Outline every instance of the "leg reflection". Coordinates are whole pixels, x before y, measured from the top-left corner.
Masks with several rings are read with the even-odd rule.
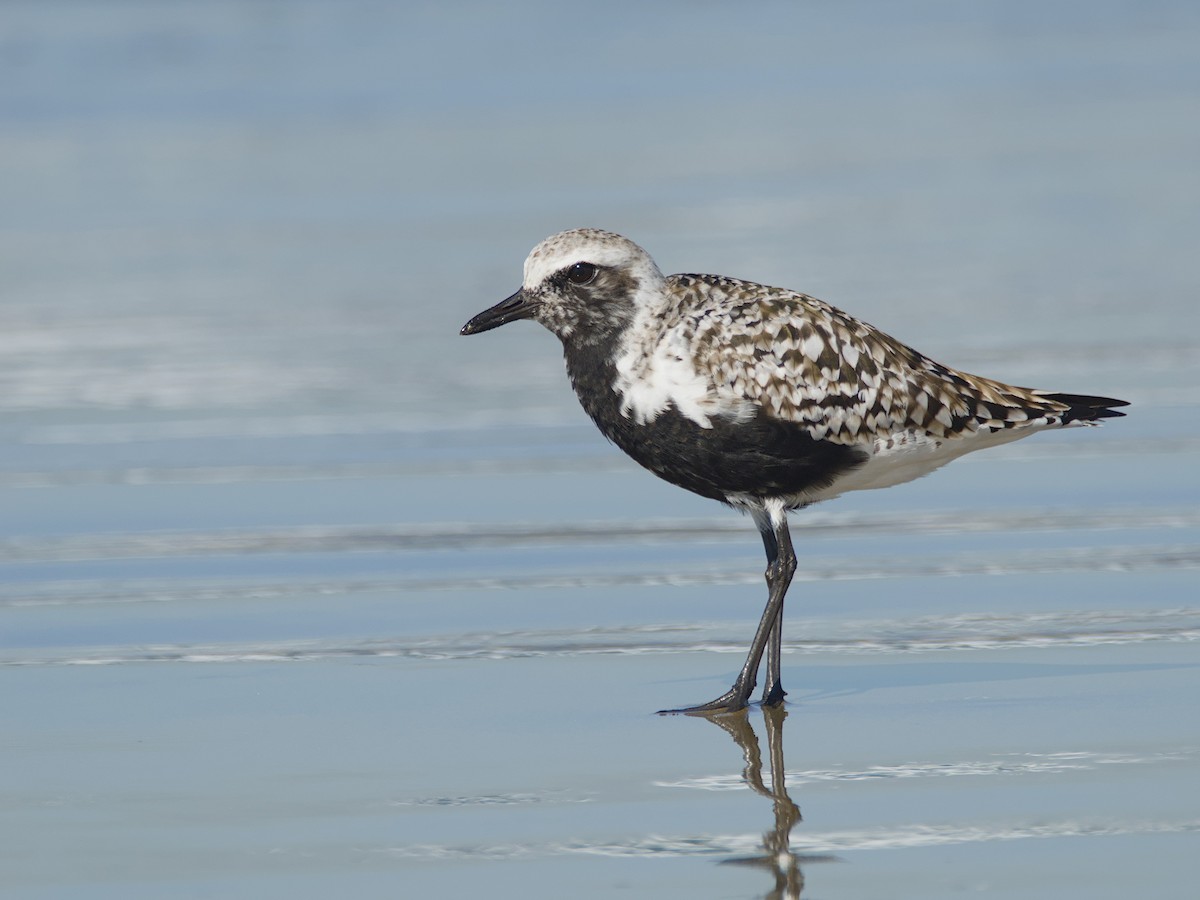
[[[771,799],[773,808],[773,827],[763,834],[763,855],[726,859],[724,863],[759,866],[771,869],[775,878],[775,888],[764,896],[770,900],[799,897],[804,886],[804,877],[800,867],[801,862],[831,861],[834,857],[823,855],[799,855],[791,852],[790,841],[791,831],[802,818],[800,810],[788,795],[783,754],[783,724],[788,712],[781,706],[761,706],[766,731],[770,770],[770,788],[764,783],[762,756],[759,739],[750,721],[750,710],[710,714],[705,717],[730,735],[741,749],[744,762],[743,777],[747,785],[758,794]]]

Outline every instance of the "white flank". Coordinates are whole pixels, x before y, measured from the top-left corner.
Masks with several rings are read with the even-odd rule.
[[[1023,438],[1029,434],[1028,430],[1005,429],[992,432],[981,431],[967,436],[949,438],[934,438],[922,432],[904,432],[885,439],[877,439],[865,448],[870,456],[864,464],[840,477],[831,487],[816,491],[806,501],[811,503],[833,498],[849,491],[885,488],[923,477],[955,459],[968,453]]]

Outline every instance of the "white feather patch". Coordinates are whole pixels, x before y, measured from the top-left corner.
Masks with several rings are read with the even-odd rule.
[[[650,350],[646,345],[655,337],[649,322],[635,320],[614,361],[617,374],[613,387],[621,398],[621,413],[639,424],[648,424],[672,406],[682,415],[704,428],[711,428],[713,416],[727,416],[737,421],[744,421],[753,415],[753,405],[732,391],[721,392],[695,368],[683,328],[670,329]],[[648,318],[640,314],[638,319]]]

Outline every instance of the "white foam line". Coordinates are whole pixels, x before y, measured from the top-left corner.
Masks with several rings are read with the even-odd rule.
[[[1060,838],[1105,837],[1128,835],[1194,833],[1200,830],[1200,820],[1112,822],[1077,820],[1006,825],[950,824],[911,824],[886,828],[820,832],[805,831],[792,835],[791,850],[802,861],[811,855],[865,851],[920,848],[969,843]],[[578,854],[628,858],[673,858],[697,856],[721,856],[750,857],[762,855],[762,836],[757,834],[678,836],[653,835],[609,842],[583,840],[539,843],[505,843],[472,845],[416,844],[361,850],[365,854],[377,854],[409,859],[440,860],[494,860]]]
[[[454,807],[551,805],[589,803],[594,801],[595,797],[578,795],[566,790],[544,790],[533,792],[519,792],[477,795],[442,796],[397,800],[392,801],[389,805],[399,807]]]
[[[506,590],[518,591],[671,586],[684,587],[761,584],[761,570],[757,569],[691,569],[686,571],[624,572],[620,571],[463,577],[458,575],[428,578],[390,578],[314,581],[231,583],[177,580],[157,582],[146,579],[120,582],[93,580],[43,582],[33,589],[24,583],[0,585],[0,607],[23,607],[188,602],[243,602],[371,593],[411,594],[447,591],[470,593]],[[945,558],[882,557],[866,563],[862,558],[824,559],[820,565],[808,563],[795,575],[795,582],[848,581],[1005,575],[1167,571],[1200,567],[1200,546],[1082,548],[995,555],[967,554]]]
[[[288,528],[186,532],[144,532],[11,538],[0,541],[0,561],[61,561],[95,559],[288,553],[389,552],[430,549],[650,543],[705,543],[743,536],[749,542],[752,531],[740,517],[729,516],[718,519],[650,519],[538,524],[425,523],[384,526],[305,526]],[[792,530],[805,538],[899,533],[914,534],[1013,532],[1060,532],[1200,528],[1200,510],[1189,508],[1145,509],[1055,510],[1025,509],[989,512],[962,510],[872,514],[852,513],[815,513],[797,518]]]
[[[1142,755],[1081,751],[1003,756],[991,761],[971,761],[947,763],[913,763],[873,766],[862,769],[840,769],[788,771],[785,776],[788,786],[795,787],[814,783],[961,777],[981,777],[1033,775],[1089,770],[1104,766],[1157,764],[1194,758],[1196,749],[1183,749],[1175,751]],[[733,773],[668,781],[654,781],[655,786],[718,792],[748,790],[744,778]]]
[[[793,577],[796,582],[877,580],[903,578],[952,577],[991,575],[1048,574],[1149,571],[1200,567],[1200,545],[1176,545],[1172,546],[1128,546],[1071,548],[998,554],[962,554],[947,558],[884,557],[866,562],[860,557],[836,559],[807,564]],[[647,586],[686,586],[760,584],[763,578],[759,568],[747,571],[721,569],[645,572],[597,572],[574,574],[540,574],[487,577],[450,577],[413,580],[404,584],[404,590],[445,590],[611,588]]]
[[[489,659],[499,660],[598,655],[680,654],[702,652],[740,654],[745,652],[744,624],[733,625],[683,626],[656,625],[588,629],[469,634],[414,639],[398,638],[345,643],[313,641],[258,644],[121,646],[87,649],[8,650],[0,659],[0,666],[69,666],[182,663],[302,662],[346,658],[401,658],[434,661]],[[1063,614],[1051,619],[1044,615],[979,618],[973,630],[965,621],[934,619],[888,622],[808,623],[809,634],[830,630],[853,633],[853,638],[831,637],[783,643],[785,653],[856,655],[905,655],[955,651],[1193,642],[1200,639],[1200,609],[1174,610]],[[717,633],[737,633],[739,637],[721,638]]]

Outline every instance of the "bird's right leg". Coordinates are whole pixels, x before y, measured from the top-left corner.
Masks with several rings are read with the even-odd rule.
[[[784,509],[753,511],[754,518],[760,529],[768,558],[766,577],[768,588],[768,599],[744,664],[730,690],[710,702],[691,707],[660,711],[660,714],[706,713],[721,710],[733,711],[744,708],[756,685],[758,672],[765,650],[768,654],[767,684],[763,702],[770,706],[782,703],[784,693],[780,680],[781,635],[783,601],[796,567],[796,560]]]

